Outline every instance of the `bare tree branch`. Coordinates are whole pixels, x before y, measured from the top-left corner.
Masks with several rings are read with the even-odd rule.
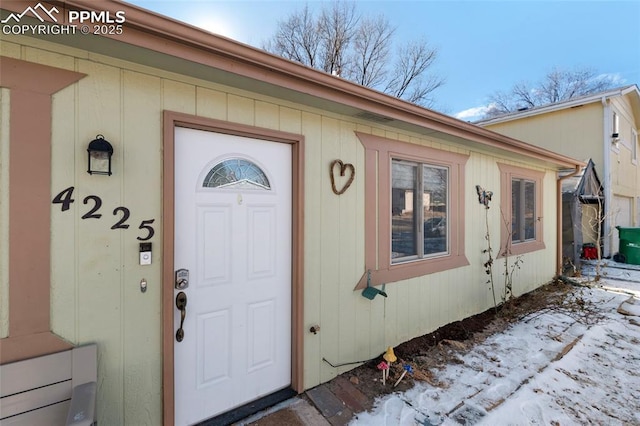
[[[359,18],[355,10],[355,3],[338,2],[334,2],[329,10],[323,8],[318,23],[318,33],[319,37],[322,62],[321,67],[324,71],[339,76],[344,68],[346,52],[353,38]]]
[[[386,77],[387,71],[386,67],[389,55],[391,40],[395,30],[389,23],[385,17],[381,15],[374,19],[364,18],[355,33],[353,41],[354,47],[350,64],[347,68],[344,77],[362,85],[374,88],[379,87],[384,81]]]
[[[389,94],[415,103],[424,105],[432,103],[431,94],[444,83],[444,79],[428,73],[437,57],[437,50],[430,47],[425,40],[414,41],[393,52],[392,45],[395,29],[383,15],[376,18],[362,17],[356,10],[356,3],[337,0],[322,9],[318,16],[313,16],[308,7],[293,13],[286,19],[278,23],[277,31],[268,42],[264,43],[263,49],[301,63],[350,80],[362,85],[384,91]]]
[[[512,93],[515,97],[516,103],[518,109],[525,108],[531,108],[535,106],[538,102],[536,95],[537,92],[529,87],[526,82],[520,82],[515,85],[512,89]]]
[[[489,108],[485,115],[486,116],[491,117],[506,113],[514,109],[513,100],[510,94],[504,92],[498,91],[489,97]]]
[[[525,82],[516,83],[507,93],[499,91],[489,96],[490,107],[484,118],[492,117],[502,114],[522,109],[526,109],[557,102],[610,89],[613,85],[613,81],[605,76],[599,75],[592,68],[578,68],[571,70],[566,70],[555,68],[550,71],[535,85],[531,85]]]
[[[444,83],[444,79],[433,76],[425,81],[422,77],[427,69],[432,65],[436,58],[437,54],[437,50],[429,47],[426,41],[422,40],[418,40],[407,44],[400,49],[398,53],[398,59],[390,80],[385,88],[385,92],[410,101],[410,102],[419,103],[426,100],[428,94],[439,87]]]
[[[263,46],[264,49],[311,67],[317,67],[318,63],[318,41],[316,37],[317,31],[317,24],[307,5],[306,4],[303,10],[293,13],[285,20],[278,22],[276,34]]]

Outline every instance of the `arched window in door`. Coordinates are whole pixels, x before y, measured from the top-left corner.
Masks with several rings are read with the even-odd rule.
[[[258,165],[248,160],[240,158],[230,158],[216,164],[208,173],[203,182],[203,187],[210,188],[256,189],[257,190],[272,190],[269,181],[266,175]]]

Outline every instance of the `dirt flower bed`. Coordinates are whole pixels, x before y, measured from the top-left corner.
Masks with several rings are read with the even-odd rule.
[[[434,373],[448,364],[461,363],[460,358],[470,348],[495,333],[503,331],[513,322],[535,317],[541,313],[551,310],[563,311],[568,315],[582,316],[584,321],[588,321],[592,311],[585,309],[584,302],[579,295],[571,291],[575,286],[559,281],[555,281],[529,293],[513,299],[497,309],[492,308],[482,313],[444,326],[431,333],[410,340],[395,347],[394,352],[398,359],[391,366],[386,384],[382,384],[382,373],[377,367],[383,359],[383,354],[347,373],[349,379],[369,400],[372,405],[374,398],[391,393],[405,391],[413,386],[415,381],[424,381],[434,386],[447,387],[438,381]],[[403,373],[405,365],[411,366],[412,374],[407,374],[394,389],[393,385]]]

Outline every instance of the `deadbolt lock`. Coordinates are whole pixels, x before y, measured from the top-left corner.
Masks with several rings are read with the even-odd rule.
[[[175,272],[175,289],[182,290],[188,288],[189,284],[189,270],[185,269],[180,269]]]

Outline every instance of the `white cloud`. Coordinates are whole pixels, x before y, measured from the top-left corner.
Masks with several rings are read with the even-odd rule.
[[[595,80],[609,80],[614,86],[618,86],[623,85],[626,83],[626,79],[623,77],[618,73],[603,73],[595,77]]]
[[[493,103],[488,105],[485,105],[471,108],[464,110],[454,114],[454,117],[463,120],[471,121],[482,118],[486,113],[494,107]]]

